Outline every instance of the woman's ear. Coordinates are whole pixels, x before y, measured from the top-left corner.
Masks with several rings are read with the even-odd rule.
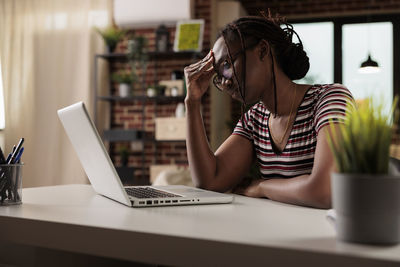
[[[258,51],[259,57],[261,61],[264,61],[264,59],[268,54],[270,50],[269,47],[270,49],[269,43],[265,40],[263,39],[259,42],[258,47]]]

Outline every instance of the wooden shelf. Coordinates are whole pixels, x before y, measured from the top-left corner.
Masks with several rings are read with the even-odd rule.
[[[198,59],[202,58],[207,54],[204,52],[195,52],[191,51],[175,52],[174,51],[162,52],[150,51],[152,52],[147,52],[147,54],[149,58],[149,60],[159,59],[163,59],[180,58],[198,58]],[[107,53],[103,54],[96,54],[96,57],[102,58],[108,60],[128,61],[128,54],[126,53]]]
[[[125,141],[135,141],[139,140],[139,141],[143,140],[144,132],[145,131],[133,129],[111,129],[109,130],[105,130],[103,134],[104,140],[112,142]]]
[[[154,142],[161,143],[168,143],[181,142],[185,142],[186,144],[186,140],[155,140],[154,138]]]
[[[186,142],[186,140],[156,140],[153,136],[153,138],[146,137],[146,132],[141,130],[133,129],[111,129],[109,130],[105,130],[103,134],[103,138],[105,141],[114,142],[135,141],[139,141],[153,143],[165,143],[182,142]]]
[[[156,101],[157,103],[174,102],[184,101],[185,97],[186,96],[175,96],[177,97],[171,96],[157,96],[153,97],[141,96],[130,96],[126,97],[112,96],[98,96],[97,98],[100,100],[114,102],[121,102],[142,101],[147,101],[151,102],[152,101]]]

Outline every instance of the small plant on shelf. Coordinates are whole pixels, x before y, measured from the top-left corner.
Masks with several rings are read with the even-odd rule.
[[[130,95],[131,91],[131,85],[135,80],[136,82],[136,76],[133,72],[125,71],[117,71],[119,72],[114,72],[111,77],[112,81],[113,81],[119,84],[119,95],[122,97],[126,97]]]
[[[147,49],[146,50],[147,44],[147,39],[143,36],[132,36],[128,42],[127,53],[128,51],[128,59],[131,61],[136,62],[141,64],[145,64],[148,60]]]
[[[127,57],[129,61],[129,64],[132,70],[135,72],[139,71],[139,74],[142,78],[141,82],[143,90],[145,87],[145,80],[147,69],[148,62],[147,45],[147,40],[148,39],[143,36],[136,36],[132,35],[128,41],[127,50]]]
[[[117,71],[112,74],[112,80],[117,83],[122,84],[120,83],[126,84],[130,84],[136,80],[135,77],[135,76],[132,72],[126,71]]]
[[[108,53],[113,53],[118,43],[118,42],[122,40],[126,33],[126,31],[122,30],[115,26],[110,26],[108,27],[103,29],[95,28],[96,31],[100,34],[104,41],[108,49]]]
[[[160,85],[156,84],[158,85],[152,85],[148,87],[147,91],[147,95],[148,97],[163,96],[165,95],[166,86],[164,85]]]

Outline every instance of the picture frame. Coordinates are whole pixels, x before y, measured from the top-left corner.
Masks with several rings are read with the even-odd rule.
[[[203,38],[204,28],[204,19],[195,19],[197,20],[192,20],[178,21],[176,27],[175,37],[174,44],[174,48],[173,48],[175,52],[188,51],[193,51],[200,52],[202,49]]]

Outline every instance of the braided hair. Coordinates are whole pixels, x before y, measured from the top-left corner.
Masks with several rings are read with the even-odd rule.
[[[240,41],[242,52],[253,43],[257,43],[262,40],[266,40],[274,52],[275,59],[282,70],[291,80],[295,80],[303,78],[309,70],[309,59],[304,49],[301,41],[298,35],[294,30],[292,25],[286,22],[284,18],[278,16],[273,17],[269,11],[268,16],[261,12],[262,16],[252,16],[242,17],[225,26],[217,37],[223,37],[228,51],[228,55],[232,61],[229,43],[230,44]],[[246,53],[242,53],[244,65],[241,75],[241,82],[240,84],[233,66],[234,76],[239,87],[239,92],[243,101],[242,106],[242,119],[246,104],[245,99]],[[270,50],[272,65],[272,76],[274,88],[274,114],[276,117],[277,109],[276,78],[274,68],[274,59]],[[293,35],[297,35],[298,43],[293,43]]]

